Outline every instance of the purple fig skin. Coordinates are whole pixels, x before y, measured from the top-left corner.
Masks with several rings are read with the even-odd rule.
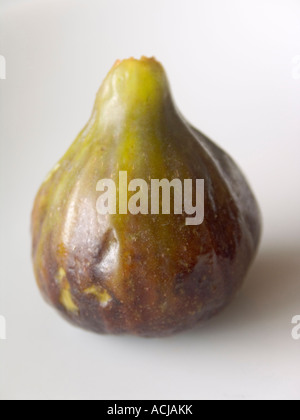
[[[147,337],[161,337],[189,328],[214,316],[230,302],[240,288],[257,251],[261,232],[261,218],[256,200],[239,168],[227,154],[187,122],[174,106],[164,68],[155,60],[144,57],[140,60],[131,59],[116,62],[99,91],[91,119],[69,150],[43,183],[36,197],[32,214],[32,254],[36,280],[44,298],[72,323],[90,331],[115,334],[127,333]],[[118,173],[123,170],[128,172],[129,179],[205,179],[205,216],[202,225],[185,226],[186,215],[151,215],[133,214],[99,216],[96,205],[100,193],[95,190],[98,180],[108,178],[117,181]]]

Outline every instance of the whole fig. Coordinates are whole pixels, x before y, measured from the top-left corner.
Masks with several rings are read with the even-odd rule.
[[[162,66],[155,59],[142,57],[142,60],[131,59],[116,62],[104,81],[97,95],[91,119],[71,147],[42,184],[35,201],[32,215],[33,261],[37,283],[45,299],[71,322],[86,329],[101,333],[129,333],[145,336],[164,336],[192,326],[213,316],[228,304],[241,285],[258,246],[260,234],[260,215],[256,201],[242,173],[227,154],[187,122],[179,113],[172,100],[166,75]],[[124,188],[119,181],[121,172],[127,174],[128,180],[142,179],[150,186],[151,180],[193,180],[192,192],[196,194],[196,180],[204,180],[204,219],[196,223],[187,223],[187,214],[174,211],[146,213],[141,205],[137,214],[130,213]],[[99,180],[114,180],[116,187],[115,214],[99,212]],[[151,191],[145,193],[150,201]],[[159,210],[163,207],[160,197]]]

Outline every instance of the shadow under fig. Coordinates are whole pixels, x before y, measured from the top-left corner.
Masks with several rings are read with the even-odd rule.
[[[243,329],[270,322],[281,317],[290,322],[289,317],[300,313],[300,247],[295,245],[290,247],[278,247],[261,249],[248,274],[244,285],[242,289],[237,295],[232,302],[224,311],[208,322],[182,334],[193,335],[198,335],[202,333],[215,333],[221,330]]]

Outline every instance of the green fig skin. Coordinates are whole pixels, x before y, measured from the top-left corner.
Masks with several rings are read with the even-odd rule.
[[[148,337],[165,336],[193,326],[212,317],[228,304],[241,286],[258,247],[261,229],[260,214],[256,201],[244,177],[237,166],[227,154],[187,122],[180,114],[173,103],[165,71],[157,60],[144,57],[140,60],[132,59],[117,62],[107,76],[98,93],[91,119],[68,151],[43,183],[37,195],[32,213],[33,263],[37,283],[45,299],[73,324],[98,333],[127,333]],[[107,178],[118,182],[119,171],[128,171],[128,179],[205,179],[205,216],[202,225],[187,226],[185,222],[186,215],[119,214],[102,216],[97,213],[96,204],[99,197],[96,187],[99,180]]]

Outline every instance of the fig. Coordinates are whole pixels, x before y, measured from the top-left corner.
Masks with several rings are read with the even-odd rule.
[[[261,229],[260,214],[256,200],[241,171],[227,154],[185,120],[175,106],[171,96],[168,80],[162,65],[153,58],[143,57],[139,60],[132,58],[116,62],[104,81],[97,95],[91,118],[65,155],[48,175],[36,197],[32,214],[33,262],[37,283],[45,299],[73,324],[98,333],[128,333],[148,337],[165,336],[193,326],[212,317],[229,303],[241,286],[258,247]],[[151,197],[152,180],[170,181],[169,197],[171,205],[176,189],[170,180],[181,180],[183,185],[190,186],[191,208],[197,211],[197,206],[192,206],[198,191],[204,204],[204,213],[194,220],[186,209],[181,212],[171,206],[170,212],[164,211],[162,193],[152,211],[146,211],[145,204]],[[137,211],[129,212],[129,199],[134,199]],[[143,180],[140,189],[132,187],[131,180]],[[108,195],[109,180],[114,183],[115,187]],[[201,179],[205,188],[197,190],[197,182]],[[143,185],[150,188],[141,194]],[[120,174],[127,175],[121,179]]]

